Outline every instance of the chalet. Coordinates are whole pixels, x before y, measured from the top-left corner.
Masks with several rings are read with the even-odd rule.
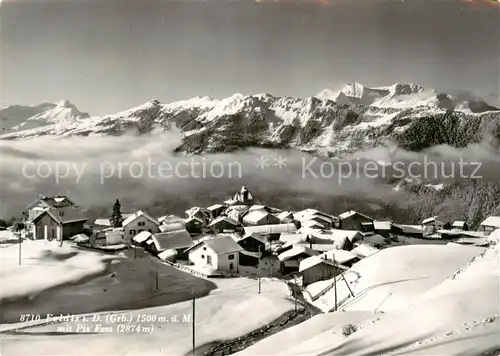
[[[452,229],[464,231],[468,231],[469,229],[467,223],[464,221],[454,221],[452,225],[451,226]]]
[[[325,228],[330,228],[335,225],[332,219],[332,218],[326,216],[318,213],[307,213],[309,214],[304,214],[296,216],[295,219],[301,222],[301,226],[306,226],[307,223],[316,223],[324,227]]]
[[[225,210],[224,213],[227,216],[236,221],[241,222],[244,215],[248,212],[249,208],[248,206],[244,205],[234,205]]]
[[[438,216],[434,216],[423,220],[421,224],[423,232],[423,237],[429,237],[429,236],[434,234],[439,230],[443,229],[445,223],[440,220]]]
[[[361,213],[352,210],[347,212],[346,212],[339,215],[339,228],[343,230],[355,230],[362,231],[362,223],[373,222],[373,219]]]
[[[208,224],[209,220],[209,217],[207,213],[202,208],[198,207],[194,207],[189,209],[185,211],[186,219],[189,219],[195,217],[202,221],[206,224]]]
[[[191,234],[198,234],[202,233],[203,229],[207,226],[205,222],[201,219],[195,216],[194,216],[185,220],[185,229]]]
[[[341,268],[338,264],[333,261],[328,260],[323,256],[312,256],[300,262],[298,271],[302,277],[302,286],[305,287],[311,284],[319,281],[326,280],[333,278],[340,274]]]
[[[362,241],[378,248],[380,248],[385,247],[391,243],[391,241],[381,235],[372,233],[365,233],[363,239],[362,237]]]
[[[32,203],[27,207],[28,213],[28,222],[30,222],[36,217],[45,211],[52,211],[52,212],[74,208],[79,208],[76,204],[66,196],[42,196],[37,200]]]
[[[307,231],[306,234],[310,235],[315,241],[326,240],[331,241],[336,244],[342,249],[347,249],[353,246],[355,242],[363,239],[364,238],[363,234],[358,231],[350,230],[341,230],[337,229],[323,230],[320,231],[316,230],[306,230],[300,229],[299,232]]]
[[[485,236],[489,235],[496,230],[500,228],[500,216],[490,216],[481,223],[478,229],[478,231],[482,232]]]
[[[278,224],[280,223],[279,219],[275,216],[264,210],[256,210],[252,211],[250,210],[248,214],[244,215],[242,220],[244,224],[249,225],[265,225]]]
[[[245,185],[243,185],[239,191],[234,195],[233,200],[238,201],[238,204],[251,205],[253,202],[253,196],[251,192],[249,191]]]
[[[159,222],[154,218],[145,212],[141,210],[130,216],[122,222],[122,226],[124,231],[124,235],[125,243],[130,243],[132,238],[137,234],[143,231],[148,231],[152,233],[156,233],[159,232]]]
[[[279,239],[282,233],[292,233],[297,231],[296,225],[292,223],[287,224],[276,224],[270,225],[248,226],[243,228],[243,235],[246,236],[256,234],[267,237],[270,240],[275,240]]]
[[[248,235],[241,238],[241,239],[237,240],[238,245],[240,245],[245,251],[254,252],[264,252],[266,248],[269,244],[267,238],[257,234],[251,234],[253,235]]]
[[[83,233],[84,229],[84,224],[87,219],[81,215],[80,211],[76,209],[66,209],[58,211],[46,210],[35,216],[30,225],[34,240],[35,239],[55,239],[59,240],[66,239],[78,234]]]
[[[402,229],[401,235],[404,236],[415,238],[422,238],[423,236],[423,230],[421,225],[404,225],[398,224],[397,226]]]
[[[228,217],[222,216],[220,216],[214,220],[209,224],[209,228],[216,233],[220,233],[222,232],[229,231],[233,232],[236,231],[239,226],[238,222]]]
[[[333,250],[328,251],[323,254],[324,258],[328,260],[333,261],[338,264],[349,268],[353,266],[353,265],[361,260],[362,259],[355,254],[350,251],[341,250],[337,249],[333,249]]]
[[[220,204],[214,204],[206,209],[209,215],[209,218],[212,219],[217,219],[223,212],[227,208]]]
[[[373,230],[375,233],[380,235],[386,238],[391,238],[403,234],[403,229],[400,227],[394,224],[390,221],[374,221],[373,224],[374,229]]]
[[[228,236],[224,236],[205,240],[199,242],[184,252],[188,253],[189,261],[198,266],[210,266],[216,270],[230,272],[238,272],[239,260],[239,252],[243,250],[241,246],[236,243],[232,237]]]
[[[299,271],[299,265],[301,261],[312,256],[319,255],[319,252],[313,250],[303,246],[293,246],[292,248],[286,251],[279,254],[278,258],[280,261],[281,265],[280,267],[282,274],[287,274]]]
[[[189,234],[186,230],[179,230],[177,231],[173,231],[157,233],[153,234],[151,238],[153,242],[151,247],[154,253],[158,254],[166,250],[177,250],[177,255],[180,259],[183,253],[187,249],[193,246],[193,241]]]

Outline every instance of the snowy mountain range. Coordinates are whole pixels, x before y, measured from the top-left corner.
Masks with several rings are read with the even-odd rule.
[[[396,84],[386,87],[370,88],[354,82],[335,92],[326,89],[316,96],[304,99],[289,97],[277,97],[267,94],[245,95],[239,93],[219,101],[206,96],[165,104],[154,99],[142,105],[116,114],[94,117],[80,111],[68,101],[55,104],[42,104],[36,107],[10,106],[0,111],[3,134],[0,139],[23,139],[49,135],[61,137],[76,135],[118,135],[132,131],[139,133],[157,133],[175,128],[183,132],[183,142],[177,151],[188,154],[223,152],[246,147],[293,147],[330,156],[342,156],[362,148],[372,147],[387,139],[394,140],[415,149],[421,146],[446,143],[454,145],[450,140],[459,140],[462,146],[464,137],[471,143],[478,142],[484,135],[497,136],[500,131],[500,111],[481,100],[466,100],[450,94],[442,93],[413,84]],[[420,137],[416,148],[414,137],[409,137],[423,124],[428,127],[440,126],[439,132],[446,129],[446,135],[437,138],[435,131],[428,139]]]

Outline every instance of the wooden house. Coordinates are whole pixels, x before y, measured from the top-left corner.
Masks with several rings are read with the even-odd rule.
[[[347,212],[346,212],[339,215],[339,228],[343,230],[353,230],[362,231],[363,227],[362,226],[363,223],[373,223],[373,219],[361,213],[352,210]]]
[[[130,243],[132,238],[137,234],[143,231],[148,231],[151,233],[155,233],[159,232],[159,222],[154,218],[152,216],[141,210],[140,210],[130,216],[122,222],[122,226],[124,231],[124,235],[125,243]]]
[[[189,260],[195,265],[202,267],[209,266],[219,271],[234,272],[238,272],[239,260],[239,252],[243,250],[241,246],[237,244],[233,238],[229,236],[222,236],[200,241],[185,252],[189,255]]]
[[[87,218],[83,217],[79,210],[75,209],[67,209],[59,211],[46,210],[35,216],[31,221],[30,228],[34,239],[58,240],[67,239],[73,236],[84,232],[84,224],[87,220]]]
[[[229,232],[233,232],[237,230],[240,224],[236,221],[228,217],[224,216],[220,216],[212,221],[209,225],[208,227],[215,233]]]
[[[478,229],[478,231],[482,232],[483,234],[487,236],[489,235],[496,230],[500,228],[500,216],[490,216],[481,223]]]
[[[275,216],[266,211],[262,210],[255,210],[253,211],[249,211],[248,214],[245,214],[242,219],[243,224],[252,226],[259,225],[265,225],[278,224],[280,223],[279,219]]]

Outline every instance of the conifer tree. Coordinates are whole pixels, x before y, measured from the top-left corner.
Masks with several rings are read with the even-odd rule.
[[[111,225],[116,228],[121,227],[122,225],[123,220],[121,212],[121,205],[118,199],[116,199],[116,201],[113,207],[112,214],[110,220]]]

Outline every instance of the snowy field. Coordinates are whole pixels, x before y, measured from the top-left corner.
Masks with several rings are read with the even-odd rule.
[[[0,248],[2,268],[1,273],[2,282],[1,295],[3,302],[0,312],[3,322],[0,326],[0,340],[2,355],[157,355],[182,355],[191,351],[192,310],[191,297],[193,290],[196,296],[196,347],[200,348],[212,343],[242,336],[271,322],[294,308],[288,288],[284,283],[271,279],[261,279],[261,294],[258,293],[258,280],[247,278],[203,279],[163,264],[145,255],[136,255],[132,252],[113,254],[105,254],[73,248],[67,241],[61,248],[57,243],[46,243],[42,241],[24,241],[22,245],[22,261],[18,265],[18,244],[5,244]],[[40,315],[40,320],[20,321],[24,314]],[[73,320],[55,320],[60,314],[72,316]],[[158,271],[158,291],[156,287],[156,271]]]
[[[385,249],[357,263],[344,275],[355,297],[350,297],[349,289],[341,277],[337,277],[337,300],[345,302],[340,305],[340,310],[357,311],[388,311],[406,308],[420,295],[440,283],[447,277],[466,264],[475,256],[483,252],[484,248],[451,244],[446,245],[422,245],[400,246]],[[314,302],[317,307],[326,312],[332,309],[335,304],[335,292],[333,288]],[[312,284],[307,289],[314,297],[320,291],[333,283],[333,279],[327,282],[323,281]]]
[[[192,305],[189,301],[169,305],[137,310],[128,310],[114,314],[113,318],[125,318],[127,321],[111,320],[106,323],[106,316],[110,313],[100,313],[101,321],[93,321],[97,314],[88,314],[85,321],[79,321],[37,326],[22,330],[22,334],[0,334],[0,341],[5,355],[67,355],[69,351],[75,355],[183,355],[191,351]],[[262,280],[261,295],[257,291],[257,285],[255,280],[241,278],[237,279],[220,280],[219,288],[209,295],[196,300],[196,348],[218,341],[238,337],[264,326],[295,307],[290,300],[288,288],[282,283],[272,280]],[[122,330],[124,334],[119,334],[120,324],[133,325],[148,329]],[[137,322],[137,318],[149,318],[147,316],[157,318],[156,322],[149,321]],[[49,335],[58,331],[66,331],[66,335]],[[13,325],[7,327],[12,330]],[[81,319],[86,315],[80,315]]]
[[[373,283],[387,283],[391,277],[394,281],[418,277],[421,282],[409,286],[405,292],[404,284],[392,291],[397,294],[395,307],[386,312],[375,312],[368,310],[376,304],[369,299],[361,299],[346,311],[319,315],[299,325],[272,336],[237,354],[242,355],[368,355],[483,355],[497,355],[500,349],[500,266],[499,245],[491,247],[483,254],[476,247],[451,245],[447,246],[421,246],[430,250],[413,251],[404,259],[396,259],[398,248],[388,249],[384,261],[390,262],[388,270],[376,266],[383,260],[367,258],[357,270],[365,273],[367,281],[371,279]],[[462,265],[450,273],[450,263],[459,264],[464,261]],[[458,262],[448,256],[451,251]],[[428,261],[423,256],[428,254]]]
[[[160,263],[139,250],[136,257],[132,251],[108,254],[74,248],[71,242],[65,242],[61,248],[57,242],[34,241],[26,240],[22,243],[21,258],[21,266],[18,262],[19,244],[1,245],[1,275],[2,287],[0,293],[2,304],[0,311],[2,323],[14,323],[20,320],[21,314],[76,314],[107,310],[136,309],[175,303],[190,299],[193,289],[199,297],[206,295],[218,286],[208,280],[199,278]],[[158,274],[158,283],[155,282]]]

